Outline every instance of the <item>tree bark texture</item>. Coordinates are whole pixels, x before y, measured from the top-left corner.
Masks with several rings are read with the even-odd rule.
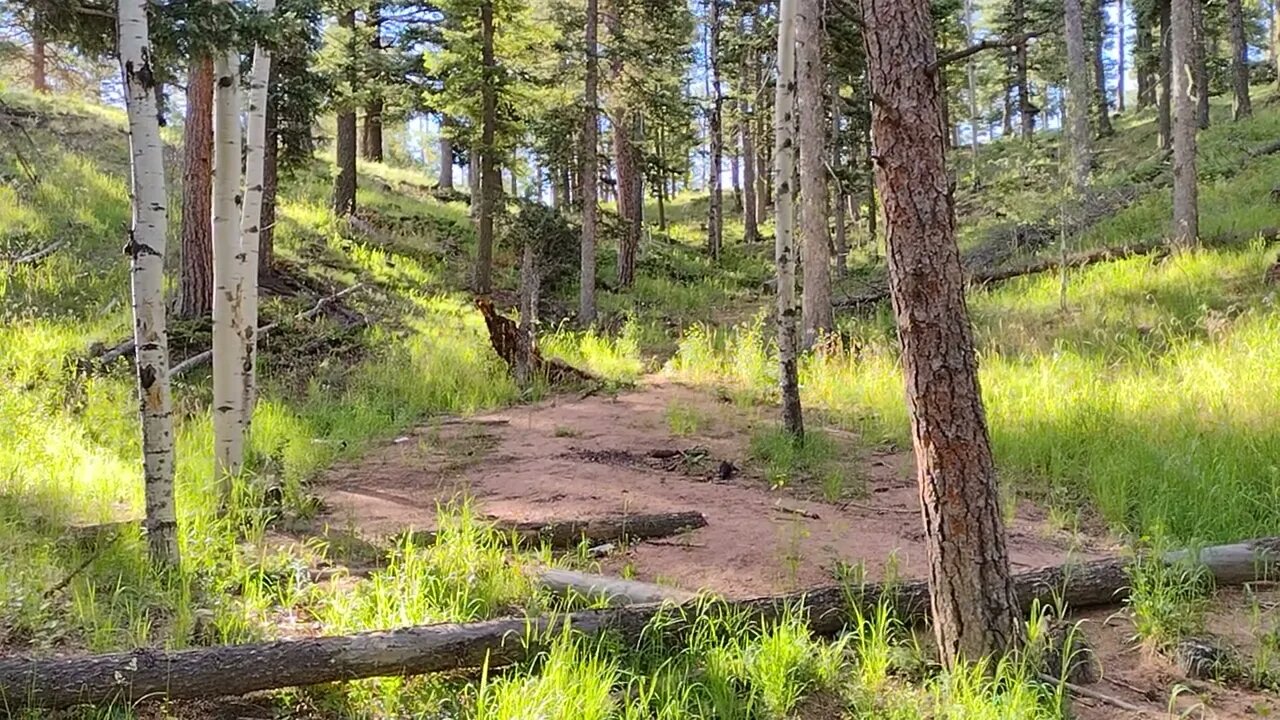
[[[271,51],[259,43],[254,51],[248,98],[244,196],[240,221],[240,243],[237,296],[243,318],[240,323],[242,349],[241,386],[242,395],[241,406],[243,431],[247,433],[251,425],[257,397],[256,367],[257,351],[259,253],[264,189],[265,157],[267,138],[267,109],[270,99],[269,94]],[[258,11],[266,19],[274,12],[275,0],[258,0]]]
[[[213,265],[211,212],[212,194],[213,106],[214,79],[213,60],[204,55],[191,63],[188,74],[183,144],[182,218],[177,313],[180,317],[189,318],[209,317],[212,311],[213,293]]]
[[[609,77],[612,94],[610,101],[609,117],[613,130],[614,169],[616,206],[622,227],[618,242],[617,281],[620,287],[629,287],[634,279],[636,257],[642,231],[640,208],[635,206],[635,199],[643,193],[636,191],[639,186],[639,164],[636,127],[639,120],[636,109],[629,107],[624,92],[624,58],[621,52],[609,52]],[[624,32],[621,3],[616,0],[607,4],[604,21],[614,47],[621,45]]]
[[[244,437],[243,415],[244,321],[243,307],[240,301],[241,240],[239,230],[241,215],[241,175],[242,143],[240,123],[239,54],[233,50],[221,52],[215,59],[212,233],[215,292],[213,306],[213,416],[215,472],[225,498],[230,490],[230,479],[242,470]]]
[[[598,149],[599,117],[598,111],[599,61],[598,31],[599,27],[599,0],[587,0],[585,24],[585,54],[584,112],[580,152],[582,196],[582,223],[580,245],[580,260],[578,322],[583,327],[591,325],[596,320],[596,255],[599,213],[597,184],[599,175]]]
[[[1126,25],[1124,0],[1117,0],[1117,69],[1116,92],[1117,112],[1122,113],[1126,112],[1126,38],[1125,29]]]
[[[441,136],[439,140],[439,146],[440,161],[438,186],[441,191],[450,192],[454,190],[453,153],[453,141],[447,134],[447,130],[442,122],[441,129]]]
[[[1076,197],[1081,197],[1087,185],[1092,165],[1092,155],[1089,125],[1089,80],[1086,62],[1082,6],[1081,0],[1064,0],[1065,37],[1068,59],[1068,98],[1067,108],[1068,134],[1071,150],[1071,182]]]
[[[928,0],[867,0],[863,6],[864,31],[872,92],[885,101],[873,104],[872,118],[876,152],[876,182],[886,220],[891,295],[900,339],[925,530],[933,624],[944,665],[1004,653],[1020,644],[1022,618],[1010,573],[998,491],[978,379],[972,332],[965,303],[961,259],[955,239],[954,212],[945,160],[946,136],[937,74],[929,69],[937,58]]]
[[[1246,37],[1241,0],[1226,0],[1226,7],[1229,25],[1231,44],[1231,63],[1233,94],[1233,120],[1239,121],[1252,115],[1249,84],[1248,47]]]
[[[259,254],[257,268],[259,279],[270,275],[274,266],[274,236],[279,173],[279,137],[278,100],[268,92],[265,121],[266,133],[264,140],[261,219],[259,238]],[[278,72],[277,67],[273,63],[270,73],[269,85],[275,85]]]
[[[341,109],[337,116],[336,161],[339,170],[335,182],[333,207],[336,215],[342,217],[354,214],[356,209],[356,194],[357,186],[356,163],[357,143],[356,114],[353,107]],[[348,10],[339,17],[339,26],[348,30],[354,45],[355,10]],[[356,78],[348,78],[354,88]],[[348,50],[354,55],[354,46]]]
[[[844,151],[842,129],[843,123],[842,100],[838,87],[831,87],[831,118],[832,128],[830,136],[830,155],[835,187],[834,196],[835,203],[833,244],[835,256],[834,271],[837,277],[843,277],[847,265],[848,255],[847,227],[849,198],[844,179]]]
[[[144,526],[153,563],[173,568],[180,564],[174,492],[174,442],[164,290],[164,263],[167,229],[167,204],[163,159],[164,147],[160,136],[153,89],[154,73],[145,0],[122,0],[117,4],[120,59],[128,119],[131,162],[132,223],[127,250],[129,255],[135,347],[135,363],[141,424],[145,509]]]
[[[750,70],[752,51],[748,50],[743,53],[743,61],[741,71],[743,90],[738,96],[740,146],[742,155],[743,191],[742,215],[744,228],[744,242],[751,243],[758,240],[757,174],[757,159],[753,132],[755,105],[753,93],[747,91],[754,89],[751,83],[752,75]]]
[[[384,100],[380,93],[379,86],[383,77],[370,77],[373,95],[366,104],[360,143],[360,155],[365,161],[383,162],[383,122]],[[369,51],[374,58],[381,54],[382,50],[381,30],[382,26],[382,0],[373,0],[368,6],[366,13],[366,23],[369,29]],[[375,69],[376,75],[383,75]]]
[[[711,106],[708,122],[709,144],[709,197],[707,249],[713,259],[718,259],[721,251],[723,218],[722,166],[723,154],[723,131],[722,127],[723,101],[719,56],[720,18],[719,0],[708,0],[708,56],[711,74]]]
[[[494,47],[495,37],[493,0],[482,0],[481,5],[482,71],[481,96],[482,106],[482,131],[480,151],[480,203],[477,254],[474,274],[473,289],[477,295],[486,295],[492,291],[492,263],[494,236],[494,216],[499,195],[501,181],[495,157],[496,145],[497,100],[496,95],[497,70]]]
[[[30,33],[32,45],[31,60],[31,83],[33,92],[44,93],[49,91],[47,72],[47,44],[44,35],[40,30],[36,21]]]
[[[1018,91],[1021,132],[1023,139],[1031,139],[1035,126],[1035,117],[1038,112],[1031,100],[1028,78],[1028,59],[1026,42],[1024,41],[1015,46],[1014,59],[1014,67],[1015,81]],[[1026,0],[1011,0],[1014,4],[1014,25],[1020,30],[1025,29]]]
[[[555,616],[501,618],[473,623],[415,626],[343,636],[290,639],[264,643],[170,651],[146,650],[70,658],[32,658],[10,655],[0,659],[0,692],[10,707],[66,708],[83,703],[129,703],[141,698],[174,700],[242,695],[265,690],[381,676],[405,676],[489,667],[499,668],[525,660],[544,649],[537,641],[556,636],[566,625],[587,636],[610,632],[635,644],[658,613],[665,613],[664,627],[674,632],[686,630],[691,616],[721,607],[697,597],[673,612],[670,598],[683,596],[680,590],[661,592],[647,585],[551,570],[540,574],[539,582],[550,589],[575,589],[587,583],[593,595],[617,596],[654,595],[656,601]],[[868,583],[852,593],[847,585],[822,587],[795,594],[728,601],[727,606],[762,621],[783,616],[801,606],[810,632],[827,637],[846,628],[852,605],[871,610],[885,601],[906,621],[920,620],[929,610],[930,586],[915,580],[887,584]],[[1090,562],[1040,568],[1013,577],[1018,613],[1061,601],[1076,609],[1115,605],[1125,599],[1131,582],[1126,571],[1132,561],[1126,558],[1110,558]],[[1185,563],[1191,557],[1206,568],[1220,588],[1273,577],[1277,547],[1275,537],[1203,549],[1193,555],[1181,550],[1160,557],[1165,563]]]
[[[784,427],[798,443],[803,440],[803,422],[798,383],[798,338],[796,296],[796,256],[794,238],[794,188],[796,173],[794,118],[797,103],[796,64],[796,21],[798,0],[780,0],[778,25],[777,60],[779,71],[777,80],[774,114],[775,157],[774,180],[776,200],[775,259],[777,272],[776,307],[780,371],[779,375]]]
[[[1090,0],[1093,13],[1093,21],[1090,25],[1092,29],[1092,51],[1091,56],[1094,75],[1094,95],[1097,137],[1108,137],[1114,134],[1110,116],[1110,106],[1108,97],[1104,57],[1107,21],[1106,10],[1101,0]]]
[[[1137,108],[1141,110],[1156,104],[1156,88],[1159,64],[1158,53],[1154,45],[1152,28],[1154,16],[1152,10],[1141,4],[1134,5],[1135,28],[1135,40],[1134,65],[1137,83]]]
[[[1171,4],[1172,0],[1155,0],[1158,4],[1158,28],[1160,39],[1158,99],[1157,100],[1158,108],[1157,115],[1158,139],[1159,148],[1168,150],[1172,147],[1172,75]]]
[[[1196,61],[1195,42],[1195,11],[1193,7],[1200,0],[1172,0],[1173,120],[1173,242],[1175,246],[1188,247],[1196,242],[1198,237],[1198,196],[1196,162],[1196,141],[1198,112],[1193,92],[1194,65]]]
[[[1204,13],[1203,0],[1194,0],[1190,6],[1192,17],[1192,43],[1191,52],[1192,74],[1192,92],[1195,97],[1198,129],[1207,129],[1210,124],[1210,113],[1209,90],[1206,51],[1206,32],[1204,22]]]
[[[831,256],[828,221],[826,113],[827,99],[822,50],[822,0],[798,0],[796,23],[797,93],[799,120],[800,236],[803,278],[801,305],[801,341],[803,347],[810,347],[825,333],[830,332],[834,325],[831,297]]]

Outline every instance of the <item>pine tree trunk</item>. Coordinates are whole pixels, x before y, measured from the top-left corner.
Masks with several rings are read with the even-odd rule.
[[[833,238],[835,255],[834,270],[837,278],[844,275],[848,259],[847,226],[848,197],[843,172],[843,148],[842,127],[843,123],[842,102],[837,84],[831,88],[831,116],[832,128],[830,136],[830,156],[835,188],[834,197],[834,234]]]
[[[1117,0],[1117,78],[1116,82],[1117,112],[1122,113],[1126,112],[1126,89],[1125,85],[1126,65],[1126,49],[1124,0]]]
[[[799,138],[800,242],[803,255],[802,316],[802,347],[811,347],[820,337],[834,327],[831,293],[830,267],[831,255],[828,232],[828,195],[826,185],[826,169],[827,145],[825,127],[826,103],[826,86],[822,52],[822,0],[798,0],[796,23],[797,96],[799,117]]]
[[[1192,85],[1196,60],[1195,41],[1195,5],[1199,0],[1172,0],[1173,98],[1173,243],[1179,247],[1189,247],[1198,240],[1198,210],[1196,162],[1196,139],[1198,115]]]
[[[131,190],[133,214],[128,246],[134,325],[135,357],[142,435],[146,532],[152,561],[159,566],[177,568],[179,557],[174,489],[174,441],[164,294],[164,263],[167,227],[167,202],[163,158],[164,147],[159,132],[152,84],[154,75],[145,0],[121,0],[118,4],[118,41],[128,117],[132,175]]]
[[[480,215],[481,201],[481,179],[482,175],[480,153],[474,144],[469,150],[467,171],[468,175],[469,203],[469,215],[473,221],[477,221]]]
[[[1073,189],[1077,197],[1081,196],[1087,184],[1092,164],[1092,155],[1088,115],[1089,99],[1089,79],[1085,56],[1085,46],[1081,0],[1064,0],[1065,39],[1068,59],[1068,80],[1069,88],[1067,114],[1069,139],[1071,148],[1071,177]]]
[[[599,99],[598,94],[599,50],[598,46],[599,0],[587,0],[585,27],[586,57],[585,62],[585,90],[584,95],[585,111],[581,136],[582,147],[580,151],[582,196],[582,225],[580,247],[580,285],[578,315],[578,323],[585,328],[596,320],[596,254],[598,219],[599,215],[597,181],[599,175],[598,158]]]
[[[973,167],[976,175],[979,147],[979,130],[980,124],[978,109],[976,66],[974,58],[970,55],[966,64],[968,106],[969,114],[971,149]],[[964,0],[964,12],[966,36],[966,44],[973,44],[975,37],[973,25],[975,20],[973,4],[972,0]]]
[[[213,297],[213,258],[211,231],[213,115],[214,72],[212,58],[205,56],[194,60],[190,65],[187,82],[183,145],[184,160],[183,169],[180,261],[177,313],[182,318],[201,318],[211,316]]]
[[[49,91],[46,66],[47,66],[47,50],[45,37],[38,27],[39,23],[34,21],[30,34],[32,43],[31,68],[31,82],[33,91],[39,93],[45,93]]]
[[[501,182],[496,162],[496,121],[497,103],[496,92],[497,72],[494,47],[494,15],[493,0],[481,0],[482,75],[481,93],[482,117],[482,132],[480,152],[480,202],[477,253],[474,276],[473,291],[479,295],[488,295],[491,291],[492,258],[494,237],[494,215]]]
[[[777,313],[781,392],[784,427],[798,443],[803,439],[803,422],[798,383],[798,340],[795,291],[796,279],[796,254],[794,244],[794,204],[793,191],[796,171],[794,131],[794,115],[797,103],[796,64],[796,32],[797,0],[780,0],[777,52],[778,73],[774,108],[776,216],[775,257],[777,272]]]
[[[634,281],[636,259],[642,228],[641,208],[637,204],[637,199],[643,196],[639,178],[638,138],[639,112],[623,104],[620,98],[615,96],[612,109],[613,145],[615,159],[616,205],[622,226],[622,232],[619,238],[617,283],[621,288],[629,287]],[[606,26],[615,43],[621,42],[623,30],[618,8],[615,2],[606,15]],[[621,53],[610,53],[610,75],[612,84],[616,89],[623,81],[624,62]]]
[[[754,102],[748,98],[749,93],[745,90],[739,93],[738,104],[740,118],[739,129],[743,176],[743,193],[742,214],[744,229],[744,243],[751,243],[758,240],[757,173],[757,159],[753,135],[754,113]],[[741,75],[744,88],[750,88],[750,49],[743,54]]]
[[[360,149],[361,156],[365,161],[383,162],[383,119],[384,101],[380,94],[379,85],[382,81],[382,77],[373,77],[371,83],[373,95],[365,106],[365,115],[362,129]],[[382,23],[381,0],[374,0],[368,6],[366,21],[370,31],[369,44],[369,52],[376,58],[382,51],[381,29]]]
[[[356,165],[357,137],[355,108],[343,108],[337,115],[336,160],[338,172],[335,182],[333,207],[336,215],[344,217],[355,213],[357,184]],[[355,16],[354,10],[348,10],[339,17],[339,26],[346,29],[351,35],[350,46],[346,49],[351,56],[355,54],[354,40]],[[347,78],[353,87],[359,82],[354,78]]]
[[[756,107],[754,113],[756,124],[753,140],[756,148],[756,171],[757,186],[756,195],[757,203],[756,218],[757,224],[766,222],[773,203],[771,188],[773,169],[768,131],[770,119],[769,113],[764,111],[760,107]],[[763,98],[763,70],[764,58],[758,50],[753,56],[753,78],[752,87],[757,88],[757,98]]]
[[[1196,0],[1189,5],[1192,13],[1192,92],[1196,101],[1197,123],[1198,129],[1207,129],[1210,125],[1210,110],[1208,77],[1206,53],[1206,37],[1203,13],[1203,0]]]
[[[1011,137],[1014,131],[1013,126],[1013,120],[1015,112],[1014,92],[1015,88],[1012,82],[1013,69],[1012,52],[1006,52],[1004,57],[1006,76],[1004,80],[1005,84],[1003,96],[1001,137]]]
[[[996,479],[978,380],[972,332],[965,306],[962,269],[955,237],[954,214],[944,155],[945,134],[937,76],[928,69],[936,58],[928,0],[865,0],[863,8],[867,54],[874,91],[886,101],[873,106],[877,186],[883,202],[888,229],[890,289],[899,332],[926,534],[934,628],[944,665],[953,666],[962,658],[973,660],[1015,649],[1020,641],[1022,619],[1010,572]]]
[[[1019,107],[1019,112],[1021,124],[1021,134],[1023,139],[1030,140],[1034,134],[1036,110],[1031,100],[1028,78],[1028,62],[1026,41],[1018,43],[1015,47],[1014,62],[1015,83],[1018,89]],[[1026,0],[1011,0],[1014,4],[1014,27],[1019,32],[1027,31],[1025,18],[1026,6]]]
[[[271,275],[274,267],[274,236],[278,183],[279,139],[278,100],[269,92],[266,110],[266,135],[264,139],[261,223],[259,237],[258,275],[260,279]],[[277,65],[271,65],[269,85],[274,87],[278,73]]]
[[[1092,40],[1092,60],[1094,75],[1094,98],[1098,137],[1109,137],[1114,134],[1110,116],[1110,107],[1108,98],[1104,58],[1107,20],[1105,8],[1100,0],[1092,0],[1094,4],[1094,30]]]
[[[707,249],[713,259],[719,259],[722,241],[723,197],[721,176],[722,172],[723,140],[722,121],[723,103],[719,56],[720,17],[719,0],[708,0],[708,32],[709,42],[708,55],[710,67],[711,97],[712,106],[709,116],[709,199]]]
[[[267,134],[266,118],[269,96],[271,53],[263,44],[255,46],[248,97],[247,126],[244,191],[240,227],[240,246],[237,295],[241,307],[242,379],[241,424],[245,434],[250,430],[257,397],[256,368],[257,350],[259,258]],[[258,0],[258,11],[262,17],[269,19],[274,10],[275,0]]]
[[[446,130],[443,124],[441,130],[441,136],[439,140],[439,147],[440,161],[438,187],[442,192],[450,192],[454,191],[453,154],[453,143],[451,138],[445,134]]]
[[[222,498],[229,497],[231,478],[242,470],[244,432],[243,419],[244,317],[240,295],[241,245],[239,230],[240,213],[242,141],[239,119],[240,103],[238,74],[240,54],[233,50],[220,53],[215,59],[212,233],[214,273],[213,332],[213,424],[215,443],[215,475],[221,485]]]
[[[1245,32],[1241,0],[1227,0],[1226,5],[1229,24],[1231,44],[1231,65],[1234,95],[1233,100],[1233,120],[1237,121],[1252,116],[1252,111],[1249,87],[1248,47]]]
[[[729,155],[730,163],[730,175],[733,200],[733,209],[735,213],[741,214],[743,209],[742,174],[742,158],[738,153],[734,152]],[[730,138],[734,134],[730,131]]]
[[[360,144],[361,156],[365,161],[383,162],[383,110],[384,102],[380,99],[375,99],[366,104]]]
[[[1160,44],[1159,69],[1157,128],[1158,128],[1158,144],[1161,149],[1168,149],[1172,147],[1172,84],[1171,5],[1171,0],[1154,0],[1158,3]]]
[[[1155,104],[1155,84],[1154,79],[1157,73],[1152,71],[1158,64],[1152,37],[1151,21],[1152,17],[1150,9],[1144,9],[1144,4],[1134,4],[1135,26],[1135,41],[1134,64],[1137,81],[1137,109],[1142,110]]]

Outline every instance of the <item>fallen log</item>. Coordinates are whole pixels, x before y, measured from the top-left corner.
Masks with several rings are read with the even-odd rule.
[[[293,316],[292,321],[308,320],[319,314],[328,306],[363,287],[363,283],[357,283],[338,292],[320,299],[314,306]],[[210,361],[213,353],[211,349],[188,358],[170,368],[170,377],[178,376],[194,368],[202,365]],[[259,327],[257,333],[259,340],[266,335],[280,326],[281,322],[277,321]]]
[[[542,522],[495,522],[495,529],[515,539],[516,543],[535,546],[546,544],[555,549],[573,548],[584,542],[594,545],[610,542],[667,537],[706,526],[705,516],[696,511],[678,511],[676,512],[640,514],[625,516]],[[437,531],[415,531],[412,535],[414,542],[425,545],[434,544],[438,538]]]
[[[91,355],[81,361],[81,367],[87,370],[93,367],[106,367],[119,358],[131,355],[136,347],[134,338],[127,338],[118,344]],[[363,287],[364,283],[357,283],[328,296],[320,298],[312,307],[293,316],[290,320],[297,321],[311,319],[337,301]],[[210,361],[212,357],[212,350],[206,350],[171,366],[170,376],[176,376]],[[258,339],[279,327],[281,323],[277,321],[258,327]]]
[[[723,607],[764,621],[794,611],[799,603],[811,632],[832,636],[846,626],[851,602],[867,608],[888,601],[904,619],[923,618],[928,608],[928,584],[918,580],[898,583],[827,587],[787,595],[711,604],[700,598],[676,607],[666,601],[553,616],[507,618],[467,624],[441,624],[343,636],[290,639],[266,643],[172,651],[145,650],[72,658],[0,657],[0,699],[8,708],[27,707],[63,708],[86,703],[129,703],[141,699],[183,699],[237,695],[265,690],[392,675],[399,676],[512,665],[532,656],[565,625],[589,636],[610,630],[625,638],[637,638],[658,613],[674,613],[664,627],[675,634],[681,627],[680,617]],[[1128,558],[1111,558],[1078,564],[1050,567],[1014,575],[1017,595],[1025,612],[1034,603],[1065,602],[1073,609],[1115,604],[1126,596]],[[1195,556],[1221,586],[1269,577],[1280,554],[1280,538],[1273,537],[1202,549]],[[1183,550],[1162,556],[1168,562],[1184,561],[1190,553]]]
[[[559,569],[546,569],[536,573],[539,585],[556,595],[564,597],[573,596],[603,601],[607,606],[616,607],[639,604],[668,602],[681,603],[693,600],[697,594],[689,591],[642,582]]]
[[[60,240],[56,240],[45,247],[20,256],[12,257],[6,260],[9,265],[15,267],[20,265],[37,263],[51,255],[63,247],[64,241]]]

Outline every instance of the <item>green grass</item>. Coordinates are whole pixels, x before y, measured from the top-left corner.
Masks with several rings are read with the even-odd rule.
[[[1120,529],[1187,540],[1225,541],[1280,532],[1275,458],[1280,451],[1280,317],[1274,310],[1274,291],[1262,282],[1276,252],[1256,242],[1242,247],[1185,253],[1159,262],[1138,258],[1091,267],[1070,276],[1068,311],[1059,310],[1056,276],[1030,277],[971,295],[970,303],[979,348],[982,385],[997,463],[1005,482],[1018,492],[1091,500],[1103,517]],[[808,407],[822,410],[841,425],[861,431],[869,442],[909,443],[908,424],[891,317],[883,309],[875,316],[845,320],[846,344],[806,358],[801,363],[802,398]],[[726,330],[705,329],[686,334],[667,371],[688,382],[731,387],[759,399],[773,399],[775,384],[771,345],[758,322]]]
[[[66,527],[138,517],[142,506],[133,380],[124,366],[94,376],[77,373],[75,361],[92,342],[113,343],[130,331],[126,263],[118,248],[127,220],[127,160],[117,111],[6,92],[4,101],[57,114],[32,134],[41,183],[28,182],[8,154],[1,158],[0,221],[0,255],[20,254],[65,238],[69,245],[39,265],[0,274],[0,563],[0,640],[38,654],[239,642],[278,637],[296,621],[314,632],[348,632],[570,608],[534,586],[529,569],[566,560],[543,552],[515,552],[463,502],[442,509],[437,541],[380,547],[310,526],[318,507],[307,484],[327,467],[438,413],[463,414],[519,401],[522,395],[490,350],[482,322],[462,292],[476,238],[463,204],[437,202],[415,170],[363,163],[359,201],[380,231],[375,237],[354,236],[327,209],[331,166],[323,159],[286,180],[276,240],[282,260],[325,283],[369,285],[350,304],[373,322],[353,331],[323,320],[286,328],[280,344],[263,344],[262,386],[246,471],[223,510],[213,489],[208,379],[196,373],[177,384],[177,486],[184,568],[172,576],[153,573],[136,527],[88,540],[69,535]],[[1005,489],[1103,517],[1116,529],[1173,542],[1228,540],[1280,533],[1280,326],[1275,290],[1261,281],[1276,252],[1258,241],[1159,258],[1134,258],[1071,272],[1065,311],[1056,276],[1027,277],[970,294],[991,436]],[[764,624],[708,602],[698,611],[660,617],[637,643],[567,633],[536,640],[543,651],[517,667],[470,677],[382,679],[283,693],[276,702],[342,717],[667,719],[704,718],[767,720],[815,713],[884,718],[1059,718],[1066,714],[1062,688],[1039,681],[1029,656],[942,672],[887,606],[851,613],[847,633],[833,641],[809,635],[798,608]],[[655,367],[682,381],[715,388],[743,407],[776,402],[776,365],[768,316],[770,243],[743,244],[737,218],[727,223],[724,256],[715,264],[702,251],[705,198],[683,195],[667,205],[670,228],[645,241],[634,288],[600,291],[601,326],[584,332],[556,322],[540,339],[542,351],[588,370],[615,387],[630,386]],[[908,422],[892,318],[884,308],[842,321],[840,341],[802,358],[803,402],[826,422],[861,434],[861,444],[909,443]],[[1205,236],[1246,235],[1277,224],[1269,193],[1280,159],[1244,157],[1248,149],[1280,134],[1280,113],[1263,110],[1245,124],[1216,123],[1201,140],[1201,214]],[[978,191],[960,182],[961,243],[976,249],[997,226],[1056,214],[1060,188],[1054,136],[1029,144],[1007,142],[984,148]],[[1163,160],[1155,156],[1150,115],[1130,115],[1099,149],[1098,188],[1139,187],[1139,199],[1072,242],[1080,247],[1160,238],[1168,216]],[[857,490],[833,436],[811,430],[802,446],[772,428],[751,438],[751,457],[773,484],[804,487],[834,502]],[[1194,630],[1203,592],[1189,571],[1137,564],[1130,608],[1142,636],[1162,646]],[[692,407],[672,405],[666,418],[673,435],[697,434],[709,421]],[[347,561],[367,569],[353,577],[314,583],[308,569]],[[855,253],[850,285],[881,275],[881,260],[864,248]],[[499,242],[497,280],[508,291],[515,282],[510,246]],[[272,299],[263,308],[268,317],[287,317],[307,301]],[[613,240],[601,242],[600,277],[613,289]],[[576,286],[549,288],[552,303],[572,307]],[[64,589],[48,593],[83,564]]]

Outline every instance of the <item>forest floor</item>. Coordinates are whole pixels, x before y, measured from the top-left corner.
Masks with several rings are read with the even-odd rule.
[[[657,376],[646,376],[634,390],[609,395],[563,396],[468,418],[470,422],[422,426],[324,474],[315,485],[324,507],[320,521],[376,539],[434,527],[439,508],[465,497],[482,516],[497,522],[547,522],[686,511],[703,512],[708,525],[671,538],[628,544],[598,561],[600,571],[695,591],[709,591],[730,597],[753,597],[833,584],[848,568],[862,567],[867,578],[880,579],[889,563],[900,578],[923,577],[925,561],[913,456],[892,447],[863,447],[851,433],[810,427],[809,433],[826,434],[834,445],[829,467],[771,483],[767,461],[752,449],[752,439],[773,426],[762,408],[737,406],[728,399]],[[1096,538],[1048,524],[1044,510],[1025,500],[1018,503],[1009,528],[1011,558],[1015,568],[1026,569],[1090,559],[1116,549],[1100,527]]]
[[[556,323],[577,296],[571,272],[546,287],[542,350],[607,380],[589,393],[518,387],[492,351],[464,284],[475,239],[465,203],[435,199],[419,169],[361,164],[360,207],[371,233],[332,216],[328,203],[331,166],[324,157],[283,183],[277,241],[281,264],[310,282],[298,298],[269,297],[263,316],[284,320],[334,289],[361,283],[338,316],[287,324],[264,344],[249,468],[226,507],[212,487],[207,374],[195,371],[175,385],[182,572],[162,578],[147,565],[144,538],[127,531],[86,546],[66,529],[141,515],[134,378],[126,361],[84,373],[84,356],[129,334],[128,265],[119,253],[119,229],[128,222],[127,154],[119,111],[55,98],[4,95],[40,173],[37,182],[0,151],[0,251],[13,257],[65,240],[47,260],[0,273],[0,560],[0,646],[7,652],[54,655],[239,643],[581,609],[532,583],[530,569],[566,567],[743,597],[877,577],[922,575],[921,529],[893,320],[884,302],[844,307],[835,337],[799,362],[809,439],[798,450],[779,432],[772,333],[767,330],[771,243],[741,243],[741,223],[730,217],[721,259],[702,253],[706,196],[685,195],[668,205],[669,228],[648,227],[634,287],[614,289],[613,216],[607,209],[600,249],[600,326],[586,331]],[[1201,134],[1201,217],[1213,246],[1171,256],[1160,251],[971,289],[968,296],[1015,571],[1144,548],[1196,546],[1280,533],[1280,324],[1276,287],[1266,282],[1280,210],[1271,198],[1280,156],[1250,153],[1280,135],[1280,113],[1264,91],[1254,120],[1231,124],[1226,103],[1215,99],[1215,124]],[[883,621],[854,609],[840,639],[813,638],[794,615],[769,624],[727,619],[698,644],[623,647],[567,637],[537,659],[486,677],[387,678],[271,693],[241,701],[85,709],[69,717],[512,718],[996,718],[1129,717],[1114,705],[1064,696],[1029,663],[945,672],[933,662],[927,631],[900,626],[886,607]],[[1103,676],[1089,687],[1161,717],[1264,717],[1280,713],[1280,592],[1272,585],[1214,589],[1192,570],[1134,565],[1128,604],[1069,617],[1094,647]],[[992,142],[956,184],[960,242],[972,271],[1009,269],[1055,256],[1062,202],[1055,133],[1028,142]],[[1168,171],[1149,112],[1126,114],[1098,148],[1097,201],[1070,240],[1072,251],[1158,241],[1168,223]],[[621,517],[690,509],[704,514],[708,525],[674,537],[560,551],[511,547],[491,523]],[[851,301],[883,288],[883,249],[852,228],[853,253],[835,295]],[[1186,639],[1219,640],[1230,657],[1207,679],[1190,677],[1174,660]],[[510,299],[518,261],[505,234],[496,246],[498,297]],[[175,322],[175,347],[204,347],[208,327]],[[441,529],[432,542],[405,541],[407,530]],[[171,131],[169,161],[181,157]]]

